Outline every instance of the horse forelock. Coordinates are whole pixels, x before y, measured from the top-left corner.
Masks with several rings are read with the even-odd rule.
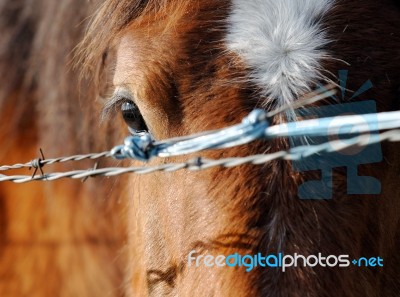
[[[287,104],[314,88],[316,83],[326,80],[322,67],[322,60],[329,58],[326,50],[329,40],[324,29],[323,19],[329,12],[335,1],[326,0],[298,1],[294,0],[270,1],[260,0],[254,1],[232,0],[232,12],[229,17],[228,33],[226,39],[228,49],[234,52],[242,58],[250,69],[249,78],[262,89],[260,95],[276,102],[277,105]]]

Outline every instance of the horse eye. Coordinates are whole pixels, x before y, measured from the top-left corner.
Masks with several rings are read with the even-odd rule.
[[[128,126],[130,133],[135,134],[142,132],[148,132],[148,129],[139,109],[136,104],[131,101],[125,101],[121,106],[121,113],[124,120]]]

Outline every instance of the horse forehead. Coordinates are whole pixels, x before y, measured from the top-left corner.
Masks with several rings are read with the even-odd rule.
[[[135,50],[135,43],[133,39],[128,35],[123,35],[125,36],[121,37],[116,52],[117,56],[115,69],[114,84],[118,85],[123,83],[126,77],[130,75],[132,71],[132,68],[135,68],[134,65],[136,63],[137,59],[135,54],[133,54]]]
[[[227,30],[224,41],[226,48],[237,55],[240,59],[250,70],[248,77],[262,92],[264,97],[271,99],[280,104],[286,103],[307,92],[318,82],[324,79],[320,71],[322,60],[329,58],[329,54],[323,49],[329,41],[324,30],[323,18],[333,6],[335,0],[306,0],[302,1],[294,0],[231,0],[230,9],[227,16]],[[144,81],[150,58],[158,59],[170,57],[159,51],[168,43],[164,42],[155,48],[151,46],[150,39],[156,38],[162,26],[153,26],[152,35],[147,36],[135,33],[139,31],[148,32],[142,28],[127,31],[120,40],[114,83],[118,84],[124,83],[127,77],[134,77],[136,82]],[[204,37],[198,34],[199,38]]]
[[[146,44],[143,39],[136,38],[131,34],[125,34],[120,38],[116,53],[116,61],[113,82],[115,86],[128,85],[133,89],[142,83],[145,78],[145,73],[143,70],[142,61],[145,54],[146,48]]]

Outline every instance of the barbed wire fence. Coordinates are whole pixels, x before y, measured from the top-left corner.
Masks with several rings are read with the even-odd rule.
[[[153,140],[149,133],[141,133],[126,138],[124,144],[105,152],[48,159],[44,158],[43,151],[41,157],[26,163],[0,166],[0,171],[23,169],[34,169],[33,175],[8,175],[0,174],[0,182],[25,183],[35,181],[52,181],[64,178],[83,179],[90,177],[105,176],[110,177],[129,173],[142,174],[148,174],[156,172],[171,172],[184,169],[192,171],[203,170],[216,167],[223,167],[228,168],[248,164],[259,165],[276,160],[300,160],[316,154],[325,153],[340,152],[353,147],[364,147],[385,141],[400,142],[400,112],[390,112],[371,114],[343,116],[332,118],[323,118],[291,122],[273,126],[269,126],[270,118],[289,109],[293,110],[315,102],[334,94],[334,90],[325,87],[291,105],[281,107],[271,112],[267,113],[262,110],[254,110],[239,124],[226,128],[183,137],[170,139],[158,142]],[[93,168],[65,172],[43,173],[43,167],[57,163],[74,162],[85,160],[97,160],[102,158],[131,159],[147,161],[155,157],[166,157],[186,155],[212,149],[222,149],[247,144],[253,141],[262,139],[269,140],[280,137],[300,137],[329,136],[345,135],[353,137],[345,140],[335,140],[313,145],[304,145],[291,148],[285,151],[241,157],[233,157],[214,160],[200,157],[179,163],[171,163],[155,166],[123,167]],[[355,129],[345,132],[340,132],[340,128],[348,124]],[[388,130],[381,133],[376,133],[383,130]],[[41,175],[36,174],[39,169]]]
[[[338,152],[353,147],[361,147],[372,144],[385,141],[397,142],[400,141],[400,130],[392,130],[379,134],[371,140],[369,135],[364,135],[350,139],[347,144],[340,140],[330,142],[319,145],[307,146],[301,146],[285,151],[281,151],[269,154],[262,154],[245,157],[241,157],[225,158],[216,160],[197,158],[181,163],[173,163],[156,166],[128,167],[114,167],[97,169],[77,170],[67,172],[51,173],[38,176],[17,175],[13,176],[8,176],[0,174],[0,182],[9,181],[16,183],[23,183],[42,180],[47,181],[51,181],[64,178],[83,179],[88,177],[105,176],[110,177],[129,173],[144,174],[150,174],[158,171],[171,172],[184,169],[194,171],[218,167],[223,167],[228,168],[248,164],[259,165],[276,160],[298,160],[323,152]],[[48,164],[53,164],[59,162],[75,161],[79,160],[88,159],[92,160],[110,156],[110,151],[98,154],[78,155],[65,158],[61,158],[44,160]],[[32,166],[31,162],[24,164],[18,164],[11,166],[4,166],[0,168],[2,170],[10,168],[14,169]]]

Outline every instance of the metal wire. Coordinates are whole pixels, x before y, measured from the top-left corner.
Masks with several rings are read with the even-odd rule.
[[[0,174],[0,182],[6,181],[21,183],[43,180],[50,181],[65,178],[81,179],[85,180],[89,177],[102,176],[114,176],[129,173],[146,174],[158,171],[170,172],[183,169],[194,170],[208,169],[214,167],[232,167],[247,164],[263,164],[277,159],[298,160],[324,152],[337,152],[353,146],[365,146],[383,141],[400,141],[400,130],[391,130],[381,134],[361,135],[344,141],[338,140],[316,145],[299,146],[291,149],[270,154],[254,155],[246,157],[229,158],[214,160],[198,158],[182,163],[171,163],[158,166],[154,166],[103,168],[99,169],[95,168],[65,172],[44,174],[42,168],[47,165],[89,159],[93,160],[108,157],[119,159],[129,158],[139,160],[146,161],[154,157],[165,157],[176,156],[199,152],[210,149],[226,148],[246,144],[257,139],[271,139],[279,137],[307,136],[352,135],[390,129],[400,128],[400,112],[396,112],[314,119],[269,126],[269,119],[277,114],[302,107],[333,95],[336,91],[329,85],[319,89],[289,105],[281,107],[271,112],[267,113],[261,110],[255,110],[246,117],[240,124],[218,130],[155,142],[148,133],[142,133],[125,138],[124,145],[114,147],[111,151],[49,159],[45,159],[41,149],[41,157],[26,163],[1,166],[0,171],[5,171],[13,169],[31,168],[35,169],[32,176],[22,175],[9,176]],[[356,128],[346,132],[340,129],[347,124]],[[39,169],[42,175],[35,175]]]
[[[223,167],[228,168],[248,164],[260,165],[275,160],[300,160],[307,157],[324,152],[339,152],[351,147],[362,147],[376,143],[387,141],[396,142],[400,141],[400,129],[383,132],[382,134],[362,135],[344,141],[340,140],[332,141],[317,145],[308,145],[296,147],[285,151],[281,151],[269,154],[254,155],[246,157],[228,158],[214,160],[198,158],[182,163],[173,163],[156,166],[148,166],[138,167],[90,169],[86,170],[77,170],[68,172],[52,173],[39,176],[33,176],[20,175],[12,176],[0,175],[0,182],[7,181],[18,183],[23,183],[42,180],[51,181],[65,178],[80,179],[88,177],[103,176],[115,176],[128,173],[147,174],[159,171],[170,172],[185,169],[193,171],[218,167]],[[105,152],[100,154],[92,154],[53,159],[46,160],[46,164],[50,164],[72,160],[92,159],[102,157],[108,157],[110,153]],[[30,163],[24,164],[16,164],[24,167]]]
[[[124,145],[115,147],[111,152],[112,156],[118,159],[133,159],[145,161],[155,157],[164,157],[179,156],[189,154],[211,149],[215,149],[228,148],[246,144],[258,139],[272,139],[280,137],[294,137],[298,136],[307,137],[312,137],[338,135],[347,135],[351,136],[357,134],[397,128],[400,128],[400,111],[365,114],[361,115],[352,115],[322,118],[285,123],[270,127],[267,113],[259,109],[255,109],[240,124],[218,130],[171,139],[159,142],[153,140],[150,134],[145,132],[125,138]],[[343,129],[347,127],[352,129]]]
[[[36,164],[34,163],[39,161],[40,165],[40,166],[49,165],[57,163],[63,163],[73,161],[79,161],[87,159],[93,160],[112,156],[109,150],[104,152],[80,155],[76,155],[72,156],[55,158],[51,159],[36,159],[26,163],[20,164],[9,165],[5,165],[0,167],[0,171],[5,171],[14,169],[31,168],[35,168],[39,165],[34,165]]]

